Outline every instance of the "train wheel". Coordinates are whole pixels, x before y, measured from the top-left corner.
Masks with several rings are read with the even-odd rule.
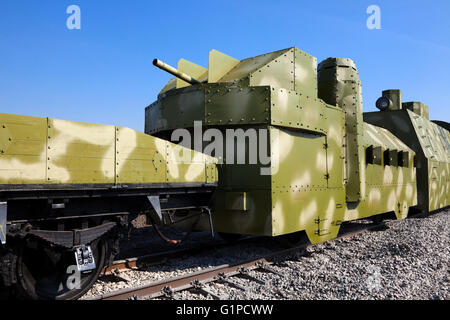
[[[97,279],[104,266],[106,261],[108,248],[107,241],[101,238],[90,244],[91,249],[96,263],[96,269],[83,273],[78,272],[74,252],[71,250],[66,250],[54,247],[48,244],[43,244],[42,242],[28,241],[18,248],[16,272],[17,278],[16,290],[20,297],[27,299],[42,300],[72,300],[77,299],[86,293]]]

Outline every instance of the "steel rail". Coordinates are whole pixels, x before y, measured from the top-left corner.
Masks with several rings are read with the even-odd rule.
[[[272,264],[272,260],[279,256],[291,254],[315,246],[311,244],[303,244],[293,248],[285,249],[278,251],[253,259],[231,265],[226,264],[209,268],[185,275],[146,284],[141,286],[123,289],[113,292],[96,296],[87,300],[124,300],[144,297],[151,299],[167,295],[171,293],[189,289],[211,282],[219,281],[224,278],[231,277],[242,273],[241,269],[252,270],[260,268],[263,269],[268,265]],[[379,224],[372,224],[359,230],[349,232],[329,241],[334,241],[340,239],[354,236],[386,224],[384,222]]]
[[[231,243],[224,240],[220,240],[216,242],[210,243],[204,245],[187,248],[182,248],[176,249],[157,252],[136,257],[133,257],[114,261],[111,266],[103,268],[101,275],[105,275],[110,274],[117,270],[137,269],[142,264],[164,261],[168,259],[174,259],[184,255],[201,253],[201,252],[234,244],[243,243],[257,239],[259,237],[246,237]]]
[[[138,299],[143,297],[150,299],[165,296],[170,296],[172,293],[195,288],[201,291],[212,294],[207,290],[201,287],[210,282],[228,282],[227,278],[238,275],[246,275],[241,270],[250,270],[261,269],[269,272],[276,273],[278,272],[271,270],[268,266],[273,263],[272,260],[278,256],[287,255],[303,251],[314,246],[313,244],[307,243],[292,248],[276,251],[260,257],[231,265],[232,264],[226,264],[209,268],[192,273],[172,278],[146,284],[137,287],[125,288],[117,291],[88,298],[87,300],[117,300]],[[354,237],[359,234],[388,225],[389,221],[381,221],[383,222],[356,226],[357,230],[352,230],[337,237],[329,241],[329,242],[341,239]],[[431,213],[418,213],[410,216],[407,218],[417,218],[428,217],[442,210]],[[245,238],[250,240],[256,238]],[[229,284],[234,285],[231,281]],[[175,256],[178,253],[174,252]]]

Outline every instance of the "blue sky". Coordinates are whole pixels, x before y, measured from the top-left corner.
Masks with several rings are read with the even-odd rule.
[[[156,57],[175,66],[181,57],[207,67],[209,50],[215,49],[241,59],[293,46],[297,47],[317,57],[319,62],[328,57],[349,57],[357,63],[363,86],[364,111],[375,111],[374,103],[384,89],[402,88],[404,101],[421,101],[430,106],[430,118],[450,121],[450,0],[420,1],[348,0],[332,1],[243,1],[164,1],[36,0],[0,0],[0,112],[127,126],[142,131],[144,127],[144,108],[155,100],[158,93],[170,76],[152,66],[152,59]],[[374,4],[381,8],[381,30],[370,30],[366,27],[367,7]],[[81,30],[68,30],[66,8],[73,4],[81,7]]]

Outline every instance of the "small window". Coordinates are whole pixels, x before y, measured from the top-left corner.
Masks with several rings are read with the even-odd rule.
[[[382,151],[381,147],[379,147],[369,146],[366,150],[366,163],[368,164],[372,164],[381,165],[382,163],[381,159]]]
[[[398,151],[396,150],[392,150],[388,149],[384,151],[384,165],[395,166],[399,165],[398,164]]]
[[[409,152],[405,151],[399,151],[398,154],[398,166],[401,167],[409,167]]]

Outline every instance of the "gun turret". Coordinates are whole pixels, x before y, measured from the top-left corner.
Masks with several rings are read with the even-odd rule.
[[[200,84],[200,82],[192,77],[180,71],[179,71],[175,68],[157,59],[153,59],[153,65],[171,74],[192,85],[195,84]]]

